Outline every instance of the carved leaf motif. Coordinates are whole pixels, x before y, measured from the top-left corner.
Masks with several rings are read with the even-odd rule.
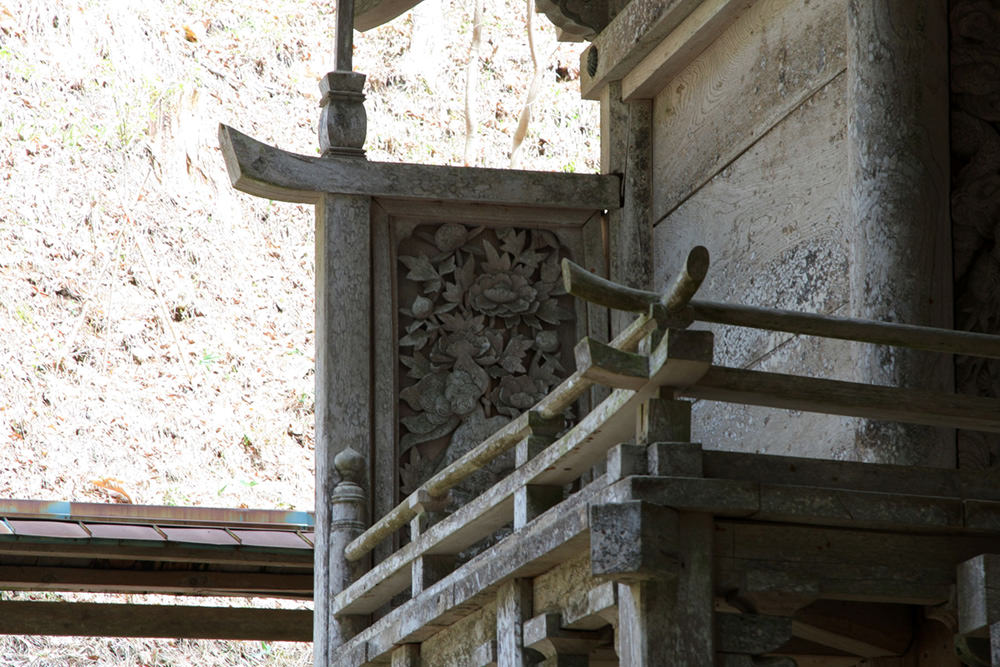
[[[400,355],[400,362],[409,369],[407,377],[418,380],[429,374],[432,370],[432,366],[430,362],[424,355],[416,350],[412,356]]]
[[[417,281],[435,281],[439,279],[439,275],[432,265],[427,257],[423,255],[415,256],[404,256],[400,255],[399,260],[410,270],[406,277],[407,279]]]
[[[428,442],[444,436],[448,434],[456,428],[460,422],[459,417],[453,417],[435,428],[426,433],[420,434],[413,432],[408,433],[401,438],[400,443],[400,448],[401,452],[406,452],[415,446],[424,442]]]
[[[399,346],[411,346],[418,350],[423,348],[427,343],[431,335],[425,330],[421,329],[408,334],[399,340]]]
[[[572,317],[568,311],[559,306],[555,299],[546,299],[540,306],[536,314],[538,318],[550,324],[557,325],[562,321]]]
[[[557,261],[548,261],[541,265],[540,275],[543,282],[550,283],[557,283],[561,277],[561,267]]]
[[[500,250],[514,257],[518,257],[522,252],[524,248],[527,236],[527,231],[517,232],[511,229],[507,229],[498,231],[498,237],[501,241]]]
[[[561,277],[557,237],[542,230],[498,229],[491,235],[453,223],[436,228],[433,234],[417,228],[412,238],[430,246],[430,252],[399,257],[408,270],[405,278],[420,289],[409,308],[400,308],[402,335],[399,344],[412,350],[412,356],[399,355],[408,382],[399,395],[412,412],[399,419],[404,433],[399,443],[410,466],[400,473],[405,484],[415,486],[426,472],[426,451],[418,455],[414,446],[433,441],[440,443],[447,434],[454,434],[436,460],[454,454],[455,434],[476,420],[505,420],[529,408],[559,381],[562,370],[558,328],[573,316],[559,304]]]
[[[456,282],[464,294],[472,284],[475,277],[475,258],[470,255],[469,258],[455,274]]]
[[[486,271],[491,273],[506,272],[510,270],[511,266],[511,261],[509,256],[505,254],[501,255],[493,245],[489,241],[484,239],[483,245],[486,255],[486,261],[483,266]]]
[[[533,341],[523,337],[518,335],[512,336],[504,351],[500,361],[502,368],[509,373],[525,373],[526,370],[522,362],[526,352],[532,347]]]

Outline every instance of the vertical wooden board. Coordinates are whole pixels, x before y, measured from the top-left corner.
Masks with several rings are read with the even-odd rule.
[[[803,105],[654,229],[654,289],[662,289],[693,246],[705,245],[711,254],[712,266],[698,294],[699,298],[776,308],[841,315],[848,298],[848,254],[845,236],[846,155],[845,132],[847,111],[843,102],[844,79],[840,76]],[[746,367],[789,339],[791,335],[730,327],[715,332],[716,363]]]
[[[653,220],[664,217],[802,103],[846,68],[846,0],[828,0],[804,3],[799,0],[759,0],[655,97],[653,113]]]
[[[840,75],[809,99],[657,226],[654,231],[655,273],[654,286],[662,289],[691,246],[706,245],[712,256],[712,267],[699,293],[700,298],[801,311],[846,315],[849,310],[849,255],[846,234],[846,134],[845,76]],[[693,437],[707,447],[806,456],[854,456],[852,426],[857,420],[699,401],[694,408]],[[857,380],[852,344],[742,328],[697,324],[715,331],[716,364],[847,380]]]
[[[514,579],[501,584],[497,592],[497,623],[496,630],[497,652],[497,663],[499,667],[525,667],[531,663],[524,647],[523,628],[524,623],[533,616],[532,582],[528,579]]]
[[[376,200],[372,207],[372,290],[373,326],[373,438],[372,521],[382,517],[398,503],[398,459],[396,427],[398,416],[398,397],[396,329],[396,313],[398,309],[395,297],[395,260],[388,215]],[[374,563],[383,560],[396,548],[395,539],[383,541],[374,551]]]
[[[314,587],[314,653],[317,664],[330,664],[332,653],[343,640],[342,629],[330,612],[330,601],[341,589],[340,573],[347,567],[342,554],[331,548],[330,499],[339,480],[334,464],[335,456],[348,446],[366,457],[370,448],[371,389],[370,378],[371,368],[370,197],[354,195],[324,195],[316,205],[316,388],[315,396],[316,444],[316,517]]]
[[[604,242],[604,216],[595,213],[581,229],[582,238],[584,266],[590,271],[607,278],[607,254]],[[582,306],[586,309],[587,337],[602,342],[610,341],[609,330],[609,309],[586,301]],[[590,406],[596,406],[607,397],[610,389],[596,384],[591,390],[589,396]]]

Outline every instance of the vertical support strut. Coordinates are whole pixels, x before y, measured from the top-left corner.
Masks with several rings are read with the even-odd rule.
[[[347,480],[358,485],[362,504],[358,522],[368,513],[368,499],[371,426],[370,253],[370,197],[326,194],[316,206],[316,525],[314,591],[314,665],[324,667],[332,663],[336,648],[349,638],[351,630],[331,617],[328,612],[333,598],[350,584],[357,572],[344,558],[344,548],[357,534],[344,541],[345,528],[334,525],[335,498]],[[355,450],[350,462],[352,478],[346,479],[337,458],[348,446]],[[361,525],[358,535],[368,526]]]

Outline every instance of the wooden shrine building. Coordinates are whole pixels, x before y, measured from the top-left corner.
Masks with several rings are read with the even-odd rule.
[[[565,39],[583,40],[581,93],[601,103],[602,176],[374,164],[363,159],[362,78],[350,68],[350,30],[340,29],[337,70],[326,77],[322,159],[289,155],[224,128],[221,137],[235,187],[254,194],[317,204],[319,370],[318,471],[315,664],[472,665],[857,665],[1000,664],[997,472],[1000,370],[995,339],[951,330],[998,333],[996,225],[1000,105],[996,39],[1000,4],[976,0],[538,0]],[[369,0],[339,14],[344,23],[366,30],[411,7],[414,0]],[[342,315],[371,312],[367,322]]]
[[[545,665],[787,667],[1000,665],[1000,251],[1000,2],[990,0],[535,0],[565,39],[581,41],[581,93],[601,103],[602,174],[585,175],[379,163],[365,159],[364,75],[351,69],[352,30],[373,28],[415,5],[418,0],[359,0],[338,10],[337,68],[322,79],[321,158],[292,154],[222,126],[219,137],[234,187],[249,194],[316,205],[316,525],[259,527],[314,542],[313,637],[316,666],[467,667]],[[300,596],[302,573],[290,550],[280,587]],[[262,578],[249,592],[280,586]]]

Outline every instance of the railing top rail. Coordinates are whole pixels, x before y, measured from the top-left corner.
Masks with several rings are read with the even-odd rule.
[[[621,352],[631,352],[645,336],[658,327],[686,328],[692,321],[699,321],[927,350],[937,352],[995,358],[1000,358],[1000,336],[922,326],[873,321],[696,300],[692,298],[706,276],[709,264],[708,251],[699,245],[690,252],[684,265],[662,294],[626,287],[604,279],[567,260],[563,259],[563,278],[567,292],[596,304],[620,310],[640,313],[639,317],[608,346],[584,339],[578,347],[578,369],[527,412],[509,423],[468,453],[434,475],[346,547],[344,556],[354,562],[373,549],[378,543],[417,515],[428,498],[440,498],[458,483],[530,434],[533,420],[547,421],[557,417],[582,394],[602,378],[595,366],[580,368],[580,358],[598,348],[612,348]],[[980,406],[960,406],[962,415]],[[649,379],[656,369],[649,368]],[[987,431],[994,425],[990,420]]]

